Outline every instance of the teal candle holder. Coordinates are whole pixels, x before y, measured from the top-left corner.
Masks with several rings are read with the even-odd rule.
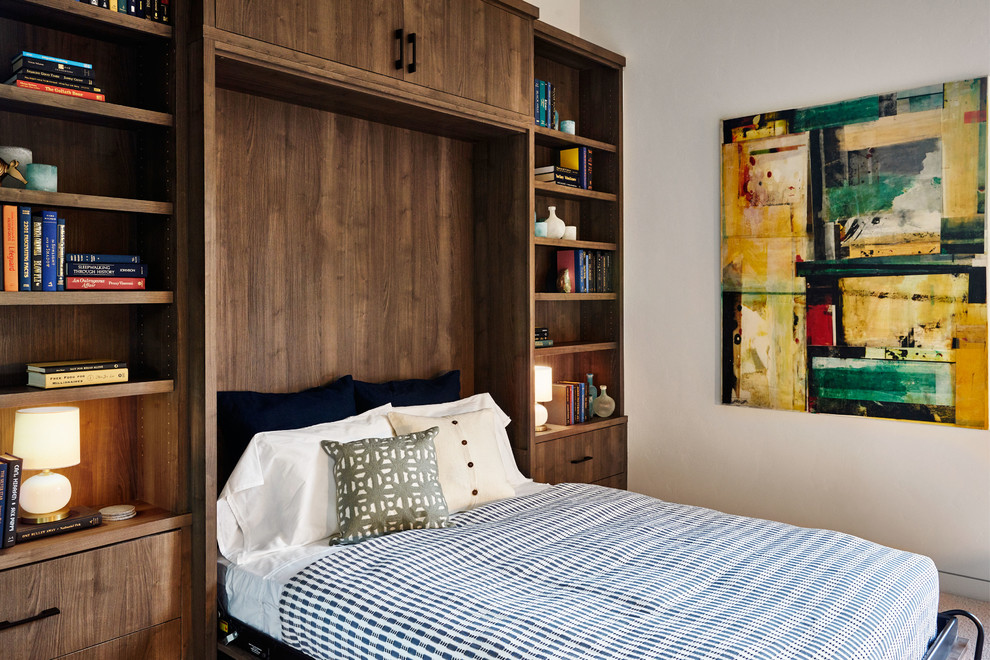
[[[32,163],[25,166],[25,177],[27,181],[26,188],[30,190],[57,192],[57,167],[53,165]]]

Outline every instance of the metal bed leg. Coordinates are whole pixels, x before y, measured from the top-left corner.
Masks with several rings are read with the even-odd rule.
[[[974,656],[974,660],[982,660],[984,641],[985,636],[983,627],[979,619],[969,612],[964,610],[948,610],[940,613],[946,616],[958,617],[960,616],[969,619],[975,626],[977,631],[976,644]]]

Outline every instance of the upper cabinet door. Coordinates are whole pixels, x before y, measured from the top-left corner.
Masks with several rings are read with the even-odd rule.
[[[403,26],[403,0],[224,0],[216,0],[216,27],[224,30],[384,75],[401,77],[402,73],[395,63],[403,54],[395,32]]]
[[[531,100],[531,47],[533,36],[533,20],[483,0],[405,0],[406,61],[404,80],[520,113],[528,113]],[[414,72],[408,70],[415,53]]]

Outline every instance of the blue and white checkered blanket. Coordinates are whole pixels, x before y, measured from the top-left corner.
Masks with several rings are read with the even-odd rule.
[[[536,494],[497,502],[453,516],[455,529],[404,531],[342,549],[311,564],[287,583],[281,597],[283,641],[317,658],[376,658],[623,659],[867,659],[918,660],[934,635],[939,583],[932,560],[843,534],[724,514],[711,510],[668,503],[642,495],[589,485],[564,484]]]

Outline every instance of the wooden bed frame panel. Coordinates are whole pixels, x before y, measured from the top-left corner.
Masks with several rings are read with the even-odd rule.
[[[474,381],[473,246],[472,144],[223,89],[217,91],[217,161],[218,165],[217,244],[217,390],[293,391],[317,385],[348,373],[367,381],[429,376],[460,368],[464,393],[471,393]]]

